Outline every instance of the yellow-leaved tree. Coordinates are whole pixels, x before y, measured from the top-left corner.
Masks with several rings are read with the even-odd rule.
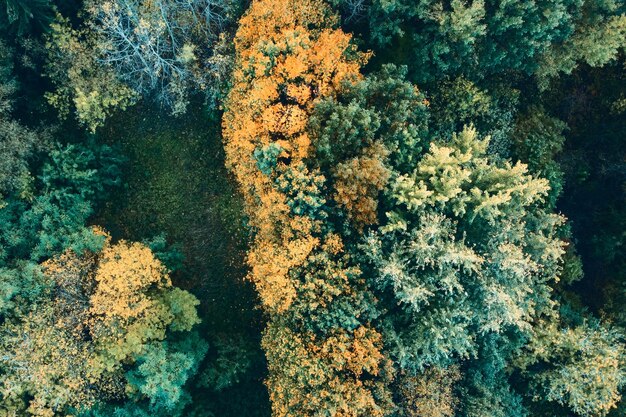
[[[199,302],[192,294],[172,286],[167,270],[150,249],[142,244],[123,241],[113,243],[106,233],[99,231],[105,237],[103,249],[96,253],[87,252],[79,255],[70,250],[41,264],[41,270],[45,285],[40,298],[25,317],[12,319],[0,328],[0,347],[3,352],[0,363],[3,374],[0,389],[5,408],[0,407],[0,416],[3,410],[14,415],[29,415],[45,417],[67,415],[69,409],[84,410],[103,400],[121,398],[135,389],[127,378],[128,369],[173,331],[188,331],[200,321],[195,310]]]

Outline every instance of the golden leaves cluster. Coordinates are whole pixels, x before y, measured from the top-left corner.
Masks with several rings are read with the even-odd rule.
[[[237,59],[233,88],[228,98],[223,125],[227,164],[235,175],[243,191],[251,224],[256,230],[256,240],[248,258],[252,269],[251,278],[256,285],[265,306],[276,311],[285,311],[295,296],[295,290],[287,275],[290,269],[301,264],[321,241],[311,236],[316,225],[303,217],[292,216],[286,195],[275,188],[274,179],[260,171],[253,156],[255,150],[273,143],[280,145],[281,151],[279,164],[294,166],[310,156],[311,144],[306,129],[309,116],[317,98],[335,94],[344,80],[359,79],[359,69],[366,56],[355,51],[349,35],[331,28],[336,22],[325,4],[317,0],[296,2],[286,0],[254,1],[248,12],[242,19],[235,39]]]

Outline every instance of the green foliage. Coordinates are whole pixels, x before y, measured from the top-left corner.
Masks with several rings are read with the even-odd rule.
[[[405,234],[395,233],[386,240],[392,249],[383,248],[383,240],[378,236],[370,234],[362,250],[375,266],[373,278],[375,287],[384,292],[389,292],[393,301],[402,309],[391,315],[385,324],[387,342],[394,355],[395,362],[401,367],[416,371],[431,365],[446,368],[454,358],[467,358],[476,351],[470,327],[473,307],[467,295],[468,290],[463,282],[462,274],[477,272],[482,259],[462,242],[454,242],[452,223],[442,216],[426,215],[420,221],[420,225]]]
[[[432,143],[429,151],[417,165],[412,174],[398,176],[392,186],[392,197],[396,205],[402,205],[410,212],[417,214],[422,206],[438,209],[445,213],[472,223],[477,218],[493,223],[499,218],[525,212],[524,207],[538,201],[542,201],[549,188],[546,180],[533,178],[527,174],[527,167],[520,163],[513,165],[507,162],[498,165],[490,163],[486,153],[489,140],[480,140],[475,129],[465,128],[459,135],[454,135],[450,143],[442,146]],[[404,227],[401,222],[391,223],[387,228]]]
[[[379,47],[388,47],[393,41],[403,46],[407,63],[411,63],[411,78],[421,83],[436,81],[445,75],[454,76],[462,75],[473,80],[495,75],[507,71],[515,71],[526,74],[538,74],[540,81],[563,72],[569,73],[580,61],[597,67],[614,59],[624,40],[624,9],[620,3],[612,0],[593,2],[574,0],[519,2],[492,0],[466,2],[459,0],[448,2],[429,0],[412,1],[406,0],[373,0],[367,10],[368,37]]]
[[[44,133],[31,130],[25,127],[12,117],[15,97],[19,89],[19,85],[13,73],[13,62],[14,56],[13,52],[4,42],[0,41],[0,155],[3,155],[0,159],[0,207],[3,203],[2,199],[9,194],[15,194],[24,198],[30,195],[32,183],[28,161],[38,149],[44,145],[48,138]]]
[[[374,296],[365,286],[358,267],[353,259],[343,254],[335,254],[324,251],[318,251],[301,267],[293,271],[294,276],[301,275],[302,285],[298,290],[298,298],[290,312],[289,321],[297,325],[297,328],[305,329],[319,335],[325,335],[337,329],[344,329],[352,331],[376,318],[379,314]]]
[[[197,314],[196,308],[200,303],[197,298],[187,291],[177,288],[175,288],[165,294],[164,301],[168,307],[172,316],[172,320],[168,327],[173,331],[188,331],[192,329],[194,325],[198,324],[200,320]]]
[[[432,135],[437,138],[444,139],[459,131],[466,125],[473,124],[481,134],[490,136],[489,152],[506,158],[510,156],[510,132],[513,125],[519,99],[520,91],[503,83],[486,83],[486,86],[479,85],[463,77],[459,77],[452,80],[446,80],[438,83],[432,91],[431,105]]]
[[[137,94],[117,78],[114,72],[109,68],[100,64],[95,50],[97,40],[89,32],[72,29],[68,20],[59,15],[56,22],[51,25],[51,30],[46,45],[48,52],[48,61],[45,74],[51,81],[54,86],[55,90],[46,94],[47,101],[59,111],[60,118],[64,118],[73,110],[79,123],[93,132],[99,127],[103,125],[105,120],[117,110],[123,110],[135,103],[137,99]]]
[[[49,288],[49,283],[42,274],[40,267],[36,264],[29,262],[20,262],[11,269],[5,268],[0,268],[0,321],[11,317],[26,315],[32,303],[35,303],[44,295]]]
[[[136,368],[127,374],[127,379],[133,390],[137,390],[137,394],[149,398],[150,410],[167,410],[182,409],[180,402],[185,394],[183,386],[197,370],[199,363],[207,352],[208,345],[196,335],[186,339],[181,346],[166,342],[149,344],[144,353],[137,357]]]
[[[360,154],[361,150],[377,142],[382,142],[391,152],[391,159],[396,165],[411,166],[421,151],[426,134],[428,117],[427,102],[423,94],[414,86],[405,80],[408,68],[386,65],[378,72],[367,77],[362,81],[353,85],[348,85],[337,98],[326,98],[317,103],[309,122],[309,126],[317,152],[317,157],[322,168],[327,169],[340,162]]]
[[[567,127],[565,123],[555,118],[548,116],[542,108],[532,107],[526,113],[519,116],[512,134],[513,154],[520,160],[528,165],[531,172],[549,180],[551,188],[548,199],[551,207],[555,207],[556,201],[563,189],[563,174],[556,158],[563,148],[565,140],[563,134]]]
[[[283,167],[281,171],[275,180],[277,188],[289,196],[287,203],[294,215],[301,216],[306,216],[317,219],[324,219],[328,215],[325,210],[326,199],[322,195],[322,191],[324,184],[324,178],[320,173],[315,171],[311,172],[303,162],[289,167]]]
[[[509,376],[509,368],[511,361],[511,353],[524,342],[502,334],[491,333],[486,335],[481,335],[477,337],[480,348],[476,358],[467,363],[463,379],[460,384],[459,390],[460,398],[460,410],[459,415],[469,417],[526,417],[530,415],[527,409],[524,405],[522,396],[512,388]]]
[[[577,12],[575,25],[571,34],[565,42],[553,44],[547,52],[543,55],[537,73],[538,82],[541,88],[546,89],[549,81],[560,73],[570,74],[579,63],[583,62],[592,67],[600,67],[615,60],[620,50],[626,47],[626,8],[622,2],[611,0],[602,0],[591,2],[584,2]]]
[[[94,151],[79,145],[58,146],[49,152],[49,158],[43,165],[36,183],[33,197],[26,199],[16,196],[7,200],[5,206],[0,211],[0,220],[4,226],[0,232],[0,260],[5,263],[12,259],[31,259],[36,261],[62,251],[68,247],[80,253],[85,249],[96,250],[102,243],[102,238],[94,236],[92,232],[84,227],[88,218],[93,212],[95,202],[104,196],[105,187],[115,183],[119,180],[114,176],[116,171],[116,161],[107,147]]]
[[[142,243],[149,247],[155,255],[168,269],[171,272],[179,270],[183,267],[184,255],[182,252],[182,248],[180,244],[176,243],[169,245],[167,240],[167,236],[165,232],[163,232],[148,239],[144,239]]]
[[[261,148],[256,148],[253,155],[256,160],[259,170],[266,175],[270,175],[272,171],[276,166],[278,161],[279,156],[283,150],[278,143],[273,142],[268,145]]]
[[[534,401],[544,401],[555,402],[566,407],[578,415],[586,417],[607,415],[621,399],[621,390],[626,383],[626,372],[623,367],[625,350],[622,335],[614,328],[607,325],[592,317],[584,317],[575,312],[565,312],[565,315],[573,315],[574,321],[565,316],[563,320],[554,320],[536,327],[536,333],[527,346],[524,354],[520,357],[518,365],[530,382],[530,387]]]
[[[459,408],[461,416],[527,416],[520,393],[514,390],[509,380],[509,368],[513,354],[532,334],[535,320],[551,313],[554,305],[552,286],[559,280],[565,244],[560,239],[562,217],[544,212],[543,201],[549,188],[546,180],[532,177],[525,166],[491,158],[487,155],[488,139],[481,140],[473,128],[467,128],[447,142],[440,144],[433,142],[410,174],[396,174],[386,194],[387,220],[378,230],[368,233],[359,247],[362,259],[368,267],[366,275],[385,312],[379,320],[386,346],[396,365],[410,375],[418,375],[431,368],[444,369],[460,363],[463,376],[455,390],[459,396]],[[441,386],[437,395],[444,395],[446,388]]]
[[[217,358],[204,371],[201,376],[201,385],[206,388],[220,392],[240,382],[242,378],[248,375],[253,363],[255,353],[249,341],[245,339],[242,335],[236,335],[233,337],[223,335],[216,338],[213,343],[217,351]]]

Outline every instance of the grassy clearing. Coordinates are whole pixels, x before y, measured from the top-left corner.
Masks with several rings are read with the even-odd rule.
[[[263,381],[266,371],[259,340],[263,325],[254,288],[244,279],[246,272],[245,259],[248,237],[241,198],[224,165],[224,155],[221,140],[219,118],[196,110],[181,118],[171,117],[156,109],[137,106],[112,119],[99,133],[98,140],[115,147],[126,160],[123,169],[123,184],[112,196],[93,221],[111,232],[114,238],[140,241],[165,232],[169,243],[180,245],[185,258],[183,267],[171,275],[176,284],[194,293],[201,300],[200,311],[203,322],[201,332],[209,337],[209,344],[216,335],[242,337],[248,340],[258,354],[249,378],[225,392],[213,394],[206,392],[196,393],[199,401],[208,401],[219,416],[269,416],[269,404]],[[231,398],[240,398],[236,403]]]
[[[137,107],[112,120],[100,133],[100,140],[117,147],[125,158],[123,184],[114,194],[96,220],[110,231],[115,238],[143,240],[165,231],[169,242],[181,244],[185,259],[184,267],[173,275],[178,284],[193,291],[203,302],[203,314],[213,329],[240,327],[245,316],[252,319],[255,300],[253,291],[243,279],[245,275],[244,259],[247,237],[241,199],[225,168],[219,120],[197,110],[182,118],[173,118],[153,109]]]

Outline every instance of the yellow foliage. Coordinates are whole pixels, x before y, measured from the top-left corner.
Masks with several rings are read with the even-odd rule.
[[[417,375],[413,375],[402,372],[398,379],[397,388],[399,399],[398,405],[401,409],[406,417],[451,417],[455,415],[455,409],[457,402],[453,392],[455,383],[459,381],[461,375],[457,366],[453,366],[447,369],[443,369],[432,367]]]
[[[4,375],[1,385],[3,397],[7,402],[18,396],[25,390],[35,394],[28,405],[28,415],[43,417],[54,416],[67,405],[78,407],[83,406],[87,407],[95,403],[94,386],[90,382],[91,378],[90,369],[84,366],[89,360],[91,354],[89,346],[80,342],[79,331],[71,327],[67,321],[56,321],[54,307],[49,305],[38,309],[25,317],[22,326],[11,326],[12,337],[4,342],[11,346],[4,353],[6,362],[14,371]]]
[[[356,53],[350,43],[351,37],[340,30],[328,29],[337,22],[323,2],[316,0],[294,2],[287,0],[264,0],[253,2],[247,14],[242,18],[235,40],[237,55],[237,62],[233,87],[226,104],[227,110],[223,124],[227,165],[234,173],[243,191],[251,224],[257,231],[257,238],[250,253],[251,277],[257,288],[266,307],[278,311],[285,311],[296,293],[287,275],[290,269],[301,264],[317,242],[309,236],[316,225],[310,222],[299,226],[296,234],[291,228],[290,211],[285,194],[276,190],[272,178],[260,171],[253,156],[255,150],[274,142],[282,146],[281,158],[288,158],[294,166],[309,156],[311,145],[305,129],[313,104],[317,98],[334,94],[344,80],[359,78],[359,68],[367,56]]]
[[[17,403],[25,392],[33,399],[24,407],[29,415],[44,417],[62,415],[67,407],[81,408],[91,406],[96,399],[108,395],[118,398],[124,395],[125,382],[123,365],[131,364],[145,349],[148,343],[165,339],[167,330],[187,331],[199,321],[195,308],[199,302],[191,293],[173,287],[165,267],[145,245],[123,241],[113,244],[109,235],[101,229],[95,229],[96,233],[105,236],[104,248],[98,253],[86,253],[80,256],[70,251],[49,260],[41,265],[44,275],[49,281],[51,293],[22,320],[11,322],[4,326],[0,346],[5,353],[0,359],[0,363],[6,373],[0,383],[3,399]]]
[[[99,47],[94,36],[85,31],[72,29],[68,20],[58,16],[56,21],[50,25],[51,31],[46,44],[49,54],[49,60],[46,74],[51,80],[56,89],[46,94],[47,101],[59,111],[61,117],[66,117],[70,111],[72,104],[79,122],[93,132],[104,123],[106,119],[118,109],[123,110],[135,103],[138,98],[136,92],[119,80],[110,68],[104,67],[97,62],[97,51]]]
[[[292,331],[282,322],[270,322],[263,341],[264,347],[267,353],[270,374],[268,384],[274,417],[297,416],[317,416],[321,410],[333,417],[382,417],[387,412],[385,408],[372,395],[372,391],[377,391],[375,377],[384,372],[389,372],[390,362],[383,360],[380,352],[382,336],[374,330],[361,327],[352,332],[339,331],[325,340],[319,340],[310,334],[299,334]],[[365,373],[371,377],[351,384],[345,382],[346,375],[357,377]],[[381,389],[378,394],[385,395]]]
[[[165,267],[155,258],[150,249],[140,243],[121,242],[104,248],[94,277],[96,284],[95,290],[90,299],[91,332],[99,353],[93,364],[96,370],[104,367],[109,371],[133,354],[139,354],[148,340],[164,340],[166,328],[173,320],[173,316],[168,305],[152,295],[154,291],[162,291],[171,287],[171,283]]]

